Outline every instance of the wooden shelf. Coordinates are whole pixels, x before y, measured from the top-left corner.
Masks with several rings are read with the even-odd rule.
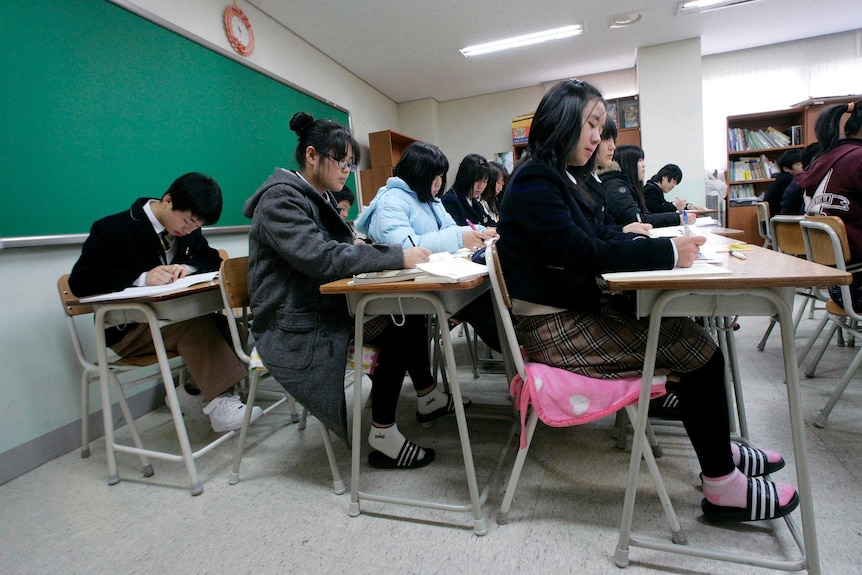
[[[379,188],[385,185],[387,179],[393,175],[394,168],[409,145],[420,140],[418,140],[391,130],[369,133],[369,140],[371,169],[360,170],[361,205],[367,206],[375,196]]]

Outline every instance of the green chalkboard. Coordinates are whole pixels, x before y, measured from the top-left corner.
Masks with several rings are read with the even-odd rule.
[[[217,179],[224,193],[224,210],[217,226],[248,225],[240,210],[244,201],[276,167],[294,168],[295,135],[287,125],[294,112],[304,111],[349,125],[348,113],[105,0],[19,0],[3,3],[3,32],[0,36],[0,188],[0,239],[87,233],[94,219],[126,209],[138,196],[160,197],[176,177],[192,170],[206,173]]]

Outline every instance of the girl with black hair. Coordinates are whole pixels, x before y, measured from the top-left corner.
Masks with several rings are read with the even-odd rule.
[[[443,195],[442,203],[457,225],[475,227],[481,232],[486,227],[495,227],[497,222],[487,214],[479,200],[482,194],[488,185],[491,174],[491,169],[487,160],[479,154],[469,154],[463,158],[459,166],[452,188]]]
[[[862,262],[862,100],[846,104],[840,104],[827,109],[819,116],[815,125],[815,133],[821,145],[821,152],[805,171],[795,175],[795,180],[811,197],[806,209],[809,215],[834,215],[842,219],[845,225],[850,249],[850,262]],[[862,274],[855,273],[851,289],[854,310],[862,311]],[[843,300],[839,288],[830,288],[830,295],[840,306]],[[841,122],[846,118],[843,138],[841,138]]]
[[[289,126],[299,137],[295,157],[298,170],[277,169],[245,203],[244,214],[252,220],[249,237],[249,300],[256,319],[251,326],[261,358],[273,377],[329,429],[348,442],[346,407],[343,384],[347,353],[353,326],[344,295],[321,295],[320,285],[364,272],[409,268],[429,260],[430,251],[425,248],[378,243],[354,243],[352,230],[339,214],[332,190],[341,190],[359,159],[359,146],[347,129],[333,121],[313,118],[302,111],[293,116]],[[398,327],[388,318],[366,325],[365,340],[379,348],[378,362],[372,375],[372,426],[368,440],[373,450],[368,457],[373,467],[411,469],[425,466],[434,460],[434,450],[421,447],[403,437],[395,422],[395,411],[405,373],[409,370],[415,385],[430,386],[433,381],[427,356],[427,343],[424,322],[411,320]]]
[[[643,193],[643,180],[645,173],[644,151],[638,146],[632,145],[622,145],[615,148],[613,161],[598,173],[606,193],[609,211],[618,225],[625,226],[634,222],[650,223],[654,228],[681,225],[681,216],[675,212],[654,214],[647,209]],[[695,216],[691,214],[688,223],[693,223]]]
[[[509,290],[518,339],[527,359],[595,378],[639,377],[642,373],[649,320],[637,319],[627,299],[601,289],[599,277],[604,272],[666,269],[691,266],[705,238],[696,235],[653,239],[621,232],[604,224],[599,214],[603,197],[592,172],[606,114],[605,102],[596,87],[574,79],[561,82],[545,94],[535,113],[528,142],[529,160],[514,171],[501,208],[499,253]],[[677,392],[682,420],[702,469],[705,519],[718,522],[739,522],[779,517],[790,513],[798,504],[798,495],[791,485],[764,480],[761,476],[784,467],[784,459],[777,453],[731,443],[725,388],[724,359],[710,335],[688,318],[664,318],[661,324],[655,372],[679,374]],[[758,461],[756,469],[746,464],[753,459]]]

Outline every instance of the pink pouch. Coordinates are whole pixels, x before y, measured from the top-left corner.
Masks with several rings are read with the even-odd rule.
[[[642,378],[599,379],[583,376],[563,369],[551,367],[540,363],[527,362],[525,366],[528,378],[525,383],[518,374],[513,378],[509,393],[514,397],[521,416],[521,448],[526,447],[526,409],[532,404],[540,419],[549,426],[560,427],[579,425],[605,417],[638,400],[641,386]],[[665,395],[666,376],[653,377],[650,399]]]

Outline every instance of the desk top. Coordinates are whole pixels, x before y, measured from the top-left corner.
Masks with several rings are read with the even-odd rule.
[[[195,284],[194,284],[179,290],[163,293],[123,298],[110,297],[103,300],[89,301],[82,303],[78,300],[68,301],[69,305],[76,305],[95,306],[111,304],[146,303],[156,303],[208,292],[219,289],[219,279],[215,279]],[[104,294],[107,296],[113,295],[111,294]]]
[[[745,260],[735,258],[725,251],[721,251],[717,254],[721,261],[720,265],[732,273],[703,276],[653,277],[609,281],[608,286],[615,290],[680,289],[736,289],[772,287],[824,287],[851,283],[851,274],[833,268],[810,262],[804,259],[784,254],[757,246],[748,244],[746,250],[741,252],[745,256]],[[706,233],[708,247],[721,249],[732,241],[727,238]]]
[[[460,290],[470,290],[488,281],[487,275],[474,279],[456,283],[443,283],[406,281],[368,284],[353,285],[351,277],[330,282],[321,286],[319,291],[323,294],[352,294],[375,293],[389,293],[434,292]]]

